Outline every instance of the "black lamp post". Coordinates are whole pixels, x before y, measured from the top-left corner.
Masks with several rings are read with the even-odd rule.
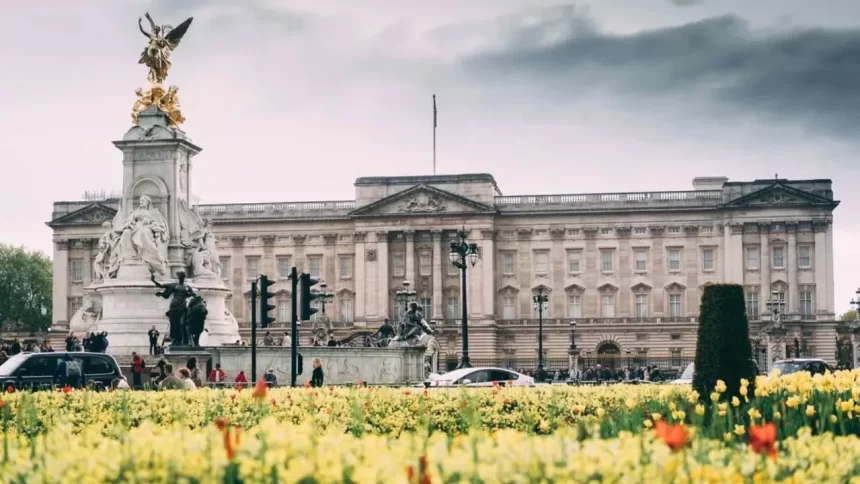
[[[404,313],[409,310],[409,303],[415,301],[417,293],[415,290],[411,289],[411,283],[407,280],[402,282],[403,288],[396,291],[395,296],[395,300],[399,303],[403,303]]]
[[[855,311],[855,320],[854,318],[855,323],[860,321],[860,287],[855,292],[856,297],[851,299],[850,303],[852,307]]]
[[[783,310],[786,304],[784,299],[779,291],[773,291],[772,298],[767,301],[766,305],[772,313],[772,320],[778,328],[782,323]]]
[[[458,368],[467,368],[471,367],[468,349],[468,319],[466,273],[468,265],[474,267],[478,258],[478,249],[476,243],[470,243],[466,241],[467,233],[464,228],[457,232],[457,240],[451,241],[450,246],[449,259],[454,266],[460,269],[461,273],[462,315],[462,353],[461,362]]]
[[[538,363],[536,372],[537,380],[539,381],[543,381],[544,373],[544,362],[543,339],[543,331],[542,318],[544,310],[546,310],[548,306],[548,295],[543,294],[543,289],[539,288],[537,294],[533,296],[533,308],[537,311],[539,324],[538,347]]]
[[[334,299],[334,295],[327,291],[327,284],[324,282],[320,282],[319,286],[320,288],[317,300],[318,300],[321,307],[321,314],[323,315],[323,319],[325,319],[326,309],[325,311],[326,304],[332,303]]]

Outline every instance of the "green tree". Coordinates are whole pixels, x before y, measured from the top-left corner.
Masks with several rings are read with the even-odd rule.
[[[730,397],[739,395],[740,381],[744,377],[752,382],[753,374],[751,345],[749,338],[749,329],[742,286],[734,284],[716,284],[705,286],[701,302],[694,378],[693,386],[706,400],[715,387],[717,380],[723,380],[727,387],[727,393]]]
[[[41,252],[30,252],[21,247],[0,244],[0,330],[4,329],[11,322],[17,323],[31,331],[43,331],[51,325],[52,271],[52,264],[49,258]]]
[[[842,314],[839,318],[839,321],[844,322],[852,322],[856,320],[857,314],[856,310],[852,309],[851,309]]]

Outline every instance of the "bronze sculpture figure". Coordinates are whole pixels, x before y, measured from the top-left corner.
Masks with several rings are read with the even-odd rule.
[[[143,18],[139,18],[139,28],[142,34],[147,37],[149,41],[141,56],[139,63],[146,65],[149,69],[148,80],[154,84],[159,85],[164,82],[171,66],[169,58],[172,51],[176,48],[187,31],[193,19],[189,18],[175,28],[169,25],[156,25],[151,16],[146,12],[146,17],[149,22],[151,30],[147,32],[142,25]]]

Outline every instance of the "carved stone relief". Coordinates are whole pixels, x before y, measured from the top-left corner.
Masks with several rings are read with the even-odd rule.
[[[375,249],[367,249],[366,252],[366,260],[372,262],[377,260],[377,250]]]
[[[420,193],[412,197],[398,207],[399,211],[407,213],[431,213],[444,211],[447,205],[436,196]]]
[[[361,243],[365,242],[366,238],[366,233],[364,232],[355,232],[354,235],[354,241],[357,243]]]

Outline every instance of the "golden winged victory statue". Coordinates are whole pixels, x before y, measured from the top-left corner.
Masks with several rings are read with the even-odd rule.
[[[167,114],[171,125],[175,127],[185,121],[179,109],[178,89],[175,85],[165,89],[162,84],[168,75],[171,66],[170,55],[177,47],[187,31],[193,19],[189,18],[175,28],[169,25],[157,25],[148,12],[145,16],[151,26],[148,33],[142,25],[143,18],[139,18],[138,26],[141,32],[149,40],[141,55],[139,63],[149,67],[148,78],[151,84],[150,89],[136,89],[137,99],[132,109],[132,118],[134,123],[138,125],[138,115],[150,105],[155,105]]]

